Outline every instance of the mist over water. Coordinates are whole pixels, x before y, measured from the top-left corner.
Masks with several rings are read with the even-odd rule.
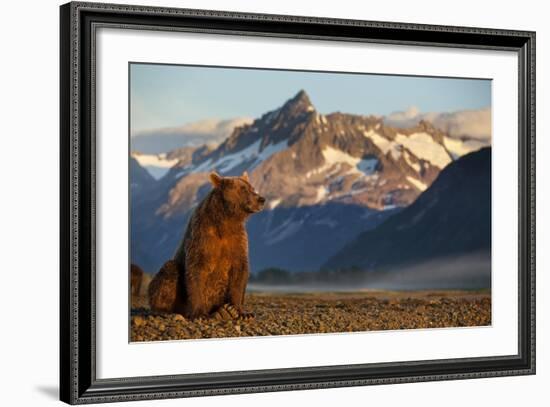
[[[330,292],[348,292],[367,291],[369,288],[351,284],[325,284],[321,283],[311,284],[272,284],[252,283],[247,285],[247,291],[252,292],[286,293],[307,293]]]
[[[346,292],[391,290],[464,290],[491,289],[491,254],[487,251],[471,254],[437,259],[406,267],[401,267],[382,272],[363,272],[353,281],[341,281],[302,283],[249,283],[247,290],[254,292],[300,293],[315,292]]]

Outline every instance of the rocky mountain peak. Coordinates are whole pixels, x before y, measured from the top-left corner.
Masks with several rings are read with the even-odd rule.
[[[294,117],[316,111],[308,95],[304,90],[300,90],[294,97],[290,99],[281,107],[280,111],[286,116],[292,116]]]
[[[288,103],[303,103],[311,106],[312,104],[310,100],[309,96],[305,90],[301,89]]]

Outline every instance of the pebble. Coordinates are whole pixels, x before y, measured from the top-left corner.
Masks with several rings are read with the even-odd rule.
[[[144,325],[145,321],[143,317],[139,316],[134,316],[132,319],[133,325],[137,327]]]
[[[188,320],[179,314],[163,314],[153,313],[143,306],[144,301],[140,299],[139,306],[132,308],[131,341],[172,340],[176,339],[274,335],[343,332],[395,329],[406,329],[461,326],[482,326],[491,324],[491,301],[490,294],[453,293],[449,294],[442,293],[410,294],[399,294],[391,293],[375,296],[370,293],[318,293],[297,295],[287,294],[248,294],[245,303],[246,310],[254,312],[255,318],[249,321],[219,321],[206,318]]]

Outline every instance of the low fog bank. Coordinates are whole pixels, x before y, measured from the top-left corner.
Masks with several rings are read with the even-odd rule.
[[[434,289],[485,289],[491,287],[491,255],[487,252],[483,252],[465,256],[435,260],[428,262],[383,273],[377,273],[365,281],[368,288],[379,289],[411,290]]]
[[[334,292],[372,290],[468,290],[491,289],[491,252],[482,252],[461,256],[437,259],[425,263],[376,272],[368,272],[356,269],[349,270],[306,272],[294,273],[276,269],[266,270],[268,273],[252,275],[248,287],[249,291],[289,292],[307,292],[330,291]]]

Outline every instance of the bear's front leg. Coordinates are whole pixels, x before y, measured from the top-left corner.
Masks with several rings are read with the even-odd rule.
[[[202,298],[198,294],[194,293],[188,296],[188,300],[184,307],[184,312],[187,317],[192,320],[202,317],[207,316],[209,312],[209,308],[207,304],[204,303]]]
[[[241,256],[236,258],[231,270],[228,289],[229,304],[233,306],[237,311],[240,318],[246,319],[253,318],[253,314],[244,311],[244,298],[249,275],[249,265],[247,256]]]
[[[187,300],[184,307],[186,316],[190,319],[194,319],[207,316],[210,312],[213,306],[210,296],[208,295],[211,288],[208,284],[207,279],[208,273],[207,264],[202,257],[197,256],[193,259],[197,261],[188,261],[186,265],[185,273],[185,282],[187,294],[186,299]]]

